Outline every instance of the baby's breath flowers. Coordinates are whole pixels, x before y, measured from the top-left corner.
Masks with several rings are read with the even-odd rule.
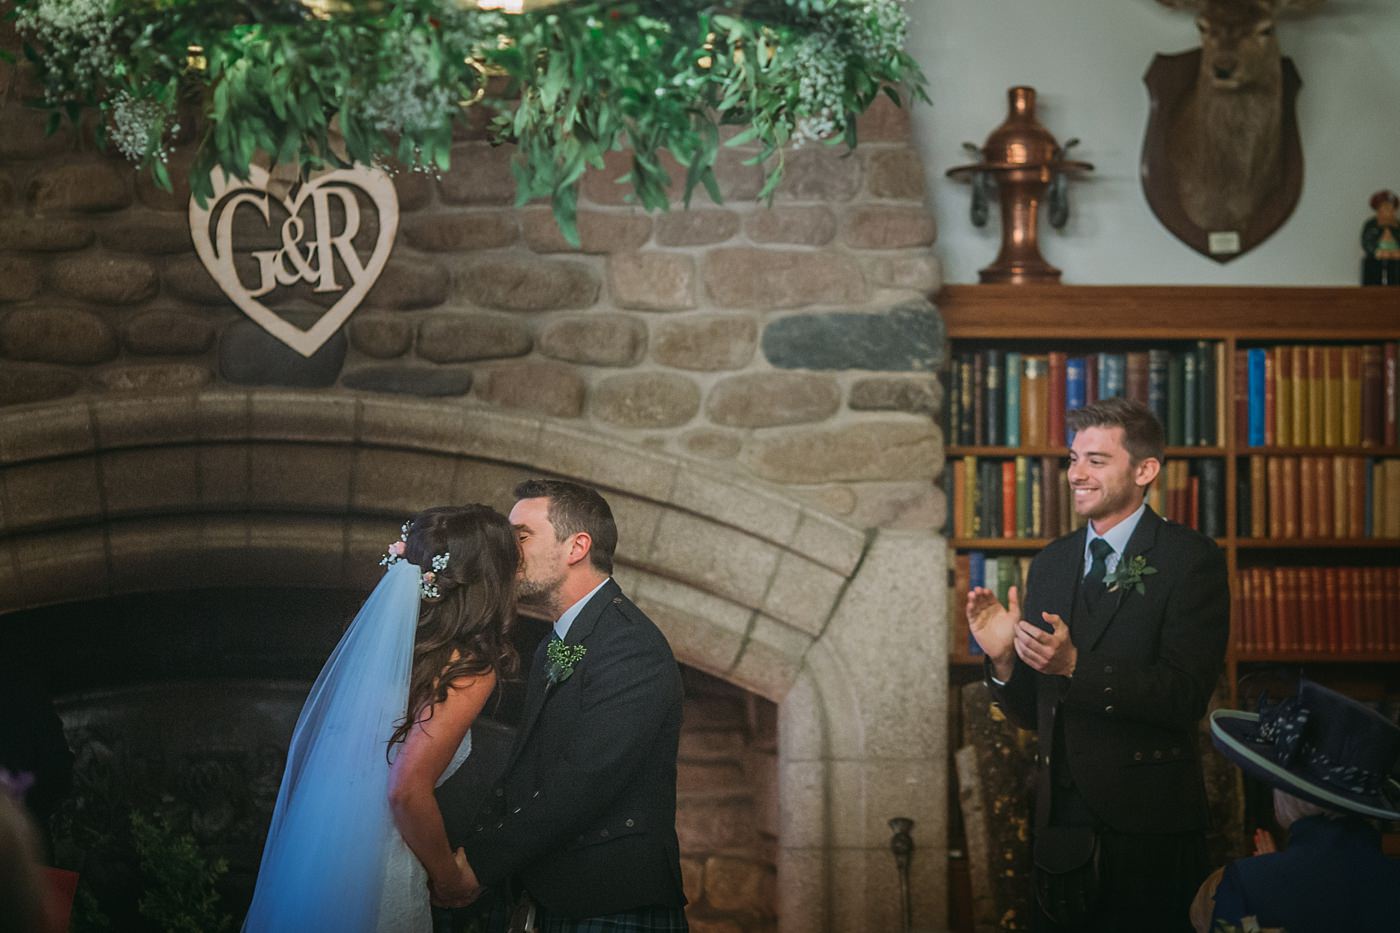
[[[146,158],[155,158],[163,163],[168,161],[171,150],[169,141],[179,130],[179,125],[174,123],[173,116],[161,102],[152,98],[135,98],[124,90],[117,93],[111,104],[112,126],[109,137],[118,150],[134,163],[141,164]]]
[[[15,8],[15,24],[20,33],[43,50],[48,66],[44,90],[45,102],[56,106],[70,101],[87,102],[93,89],[112,72],[116,58],[114,39],[121,22],[109,0],[32,0]]]

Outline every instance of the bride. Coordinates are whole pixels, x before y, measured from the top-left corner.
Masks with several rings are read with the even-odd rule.
[[[515,536],[506,518],[485,505],[426,509],[407,524],[381,562],[389,568],[320,672],[295,727],[251,905],[242,929],[246,932],[333,930],[344,933],[430,933],[432,926],[430,899],[451,907],[467,902],[472,894],[464,879],[465,856],[451,849],[432,790],[455,771],[470,751],[470,727],[492,691],[498,674],[512,670],[517,660],[506,636],[514,617],[514,584],[519,556]]]

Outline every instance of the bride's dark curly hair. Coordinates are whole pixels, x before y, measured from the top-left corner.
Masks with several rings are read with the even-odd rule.
[[[422,601],[417,628],[405,720],[396,728],[389,741],[389,747],[405,739],[412,725],[421,720],[425,710],[445,699],[453,679],[487,674],[508,675],[516,669],[519,660],[508,636],[515,620],[515,578],[520,557],[516,536],[507,518],[484,504],[430,508],[413,517],[402,558],[424,570],[431,570],[434,556],[450,554],[446,567],[434,574],[440,596]]]

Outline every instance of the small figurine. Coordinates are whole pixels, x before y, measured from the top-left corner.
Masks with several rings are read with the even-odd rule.
[[[1400,221],[1397,217],[1397,209],[1400,205],[1400,197],[1390,190],[1380,190],[1372,196],[1369,203],[1375,213],[1374,217],[1366,221],[1361,234],[1361,243],[1366,255],[1362,262],[1362,285],[1400,285]]]

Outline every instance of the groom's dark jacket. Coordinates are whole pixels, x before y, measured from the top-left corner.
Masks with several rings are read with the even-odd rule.
[[[1198,750],[1198,728],[1223,667],[1228,637],[1229,595],[1225,558],[1212,540],[1181,525],[1165,521],[1149,508],[1144,512],[1121,557],[1126,562],[1140,555],[1156,573],[1141,577],[1145,593],[1125,588],[1105,593],[1092,611],[1084,597],[1086,528],[1053,541],[1031,562],[1021,618],[1039,621],[1044,610],[1066,619],[1079,658],[1073,677],[1042,675],[1017,658],[1014,673],[1004,687],[993,686],[994,694],[1014,721],[1039,733],[1036,826],[1048,825],[1053,779],[1063,768],[1091,811],[1106,826],[1121,833],[1178,833],[1205,829],[1207,822],[1206,798]],[[1054,760],[1055,729],[1063,729],[1063,760]]]
[[[499,890],[512,878],[549,911],[580,918],[619,913],[646,906],[684,906],[675,823],[677,754],[682,714],[682,688],[679,670],[668,642],[653,622],[610,579],[594,594],[570,626],[564,643],[586,649],[568,677],[553,685],[546,684],[546,638],[536,652],[527,688],[523,719],[507,767],[462,844],[480,883]]]

